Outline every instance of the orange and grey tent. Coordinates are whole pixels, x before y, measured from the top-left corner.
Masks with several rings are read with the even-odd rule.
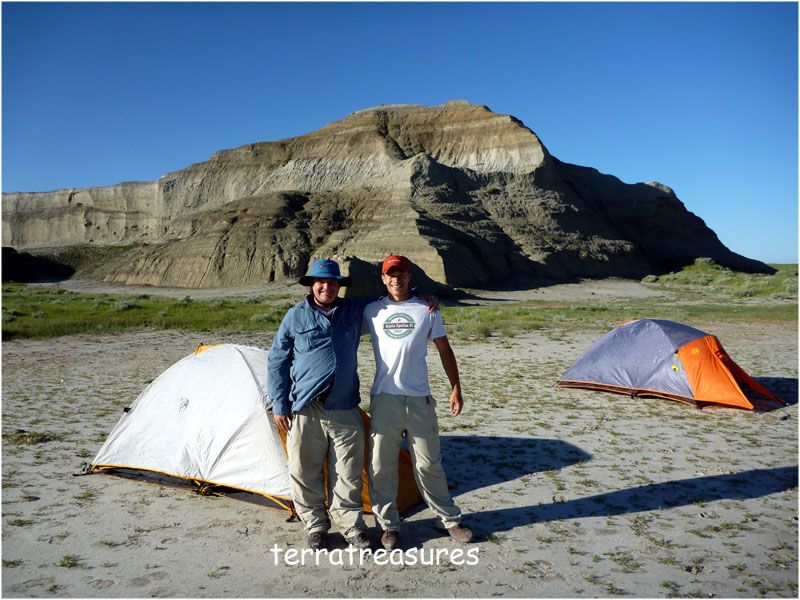
[[[599,339],[586,350],[556,384],[560,387],[585,388],[638,396],[658,397],[687,403],[699,407],[706,405],[722,405],[754,410],[753,398],[759,396],[782,403],[783,401],[753,379],[731,359],[715,336],[677,322],[655,319],[640,319],[622,324]]]
[[[112,430],[90,466],[89,471],[123,475],[158,474],[193,482],[202,489],[229,488],[258,494],[289,511],[293,510],[284,437],[275,425],[268,411],[270,403],[267,397],[267,351],[256,347],[228,344],[212,346],[202,346],[170,367],[151,383],[128,409]],[[421,501],[408,453],[402,450],[400,455],[398,509],[402,512]],[[365,483],[363,494],[365,510],[370,511],[366,469],[361,473]],[[369,425],[368,416],[362,412],[367,430]]]

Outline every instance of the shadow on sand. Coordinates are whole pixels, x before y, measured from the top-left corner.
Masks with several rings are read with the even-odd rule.
[[[694,478],[651,484],[580,498],[546,504],[486,510],[465,515],[465,522],[474,529],[477,541],[485,540],[490,533],[503,532],[534,523],[590,517],[615,516],[721,500],[748,500],[796,488],[798,480],[798,470],[796,466],[751,470],[738,473]],[[446,536],[445,532],[439,529],[434,518],[420,520],[407,529],[407,547],[418,546],[428,540]]]
[[[591,460],[592,456],[574,445],[560,440],[509,437],[465,436],[446,435],[441,437],[441,451],[449,485],[454,498],[471,491],[511,481],[540,472],[561,469],[574,464]],[[428,507],[422,502],[405,512],[404,517],[413,516]]]
[[[510,481],[539,472],[561,469],[574,464],[591,460],[592,456],[576,446],[562,440],[512,437],[466,436],[441,436],[441,442],[443,461],[454,496],[460,495],[472,490]]]
[[[755,381],[762,385],[774,394],[786,402],[786,406],[792,406],[798,403],[798,378],[776,377],[754,377]],[[770,412],[785,407],[773,401],[762,400],[758,400],[756,407],[756,412]]]

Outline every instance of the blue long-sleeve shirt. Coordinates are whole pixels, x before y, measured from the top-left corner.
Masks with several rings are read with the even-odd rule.
[[[268,358],[268,392],[274,414],[287,415],[300,410],[314,398],[330,387],[324,406],[330,410],[353,409],[360,403],[359,382],[357,371],[357,351],[360,338],[363,309],[373,298],[340,298],[330,313],[326,317],[313,307],[313,299],[309,296],[287,312],[274,339]]]

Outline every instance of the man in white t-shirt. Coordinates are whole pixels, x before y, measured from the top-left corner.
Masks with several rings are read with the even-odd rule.
[[[409,292],[410,264],[404,256],[391,255],[382,264],[382,279],[389,295],[367,305],[364,311],[363,333],[370,332],[376,364],[376,373],[371,392],[370,462],[369,466],[371,503],[376,521],[383,531],[381,541],[385,549],[391,550],[398,544],[400,520],[397,504],[399,451],[405,431],[417,484],[426,502],[453,538],[468,543],[472,538],[472,531],[461,524],[461,512],[451,498],[441,460],[439,433],[434,401],[430,392],[426,359],[428,342],[433,340],[452,389],[448,409],[452,417],[460,414],[463,404],[457,361],[448,341],[440,312],[428,312],[428,306]]]

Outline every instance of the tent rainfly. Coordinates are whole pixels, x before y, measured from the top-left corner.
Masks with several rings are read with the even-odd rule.
[[[254,493],[268,498],[287,510],[293,511],[284,438],[268,412],[270,402],[267,397],[267,351],[256,347],[231,344],[218,345],[202,345],[166,370],[147,387],[114,427],[89,468],[89,472],[153,472],[192,481],[202,488],[220,486]],[[403,512],[422,499],[413,477],[409,454],[402,450],[400,460],[398,507]],[[365,483],[363,495],[365,510],[370,511],[366,467],[362,474]],[[367,429],[370,418],[362,412]]]
[[[731,359],[715,336],[677,322],[655,319],[639,319],[622,324],[599,339],[586,350],[556,384],[560,387],[585,388],[638,396],[660,397],[687,403],[699,408],[705,405],[721,405],[753,410],[755,406],[746,392],[785,404],[782,400],[753,379]]]

